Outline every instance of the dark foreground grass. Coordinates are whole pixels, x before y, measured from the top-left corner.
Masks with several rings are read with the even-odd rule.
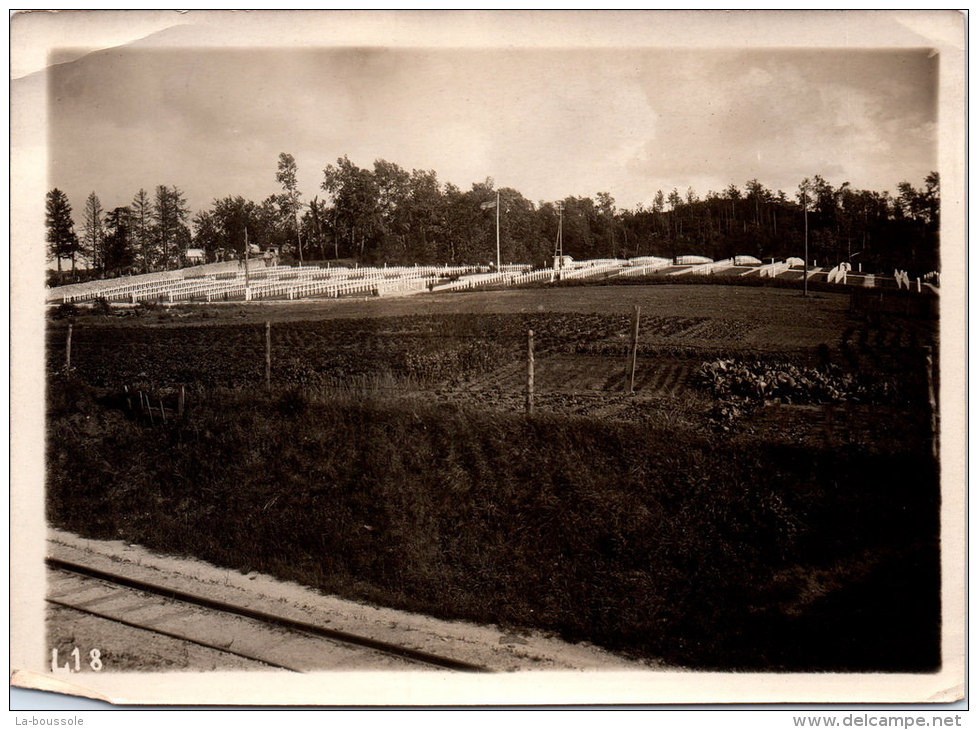
[[[756,444],[752,448],[627,424],[565,417],[525,416],[356,398],[319,400],[295,391],[260,395],[229,391],[196,398],[185,421],[154,429],[134,422],[86,386],[54,380],[49,392],[48,513],[52,524],[93,537],[126,539],[161,551],[194,556],[244,571],[259,570],[343,595],[438,615],[545,630],[641,656],[699,668],[782,670],[926,671],[939,667],[938,487],[933,463],[919,453],[875,454]]]

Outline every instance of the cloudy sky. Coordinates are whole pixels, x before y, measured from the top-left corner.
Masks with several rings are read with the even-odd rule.
[[[160,183],[183,189],[193,211],[208,206],[214,198],[239,194],[257,201],[279,190],[274,177],[280,151],[295,156],[304,197],[321,196],[322,168],[344,155],[362,167],[381,157],[409,169],[434,169],[441,180],[466,188],[488,176],[536,201],[609,191],[621,207],[649,204],[657,189],[705,192],[756,178],[770,188],[793,194],[801,178],[819,173],[836,185],[848,180],[854,187],[893,191],[902,179],[918,184],[936,167],[938,56],[927,50],[844,50],[609,48],[546,49],[276,48],[219,49],[171,48],[156,40],[86,54],[54,55],[69,60],[48,69],[50,186],[63,188],[79,213],[89,192],[96,191],[106,208],[128,203],[140,186],[150,191]]]

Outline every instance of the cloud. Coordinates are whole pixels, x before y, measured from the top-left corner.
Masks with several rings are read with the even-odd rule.
[[[805,55],[793,59],[790,54],[765,55],[756,53],[740,58],[697,58],[685,75],[679,73],[672,84],[646,84],[651,106],[661,110],[658,138],[649,141],[630,166],[633,173],[654,177],[658,187],[685,187],[696,179],[718,189],[731,182],[740,185],[754,176],[772,188],[789,188],[806,175],[820,173],[828,177],[850,179],[860,186],[893,185],[892,176],[916,174],[934,164],[933,107],[924,99],[914,107],[906,97],[926,96],[930,88],[904,90],[903,98],[896,98],[871,82],[881,69],[860,77],[856,57],[850,66],[839,62],[838,57]]]
[[[793,190],[800,178],[816,173],[860,187],[893,189],[899,180],[920,178],[935,166],[934,111],[937,60],[920,53],[694,52],[663,49],[493,51],[356,49],[335,50],[117,50],[92,54],[51,72],[52,181],[80,203],[94,189],[107,207],[127,203],[138,188],[164,184],[181,186],[193,208],[206,207],[214,198],[236,193],[258,200],[279,190],[273,176],[279,152],[291,152],[298,161],[300,186],[307,198],[320,193],[321,169],[345,154],[362,167],[381,157],[408,169],[434,169],[441,179],[463,187],[489,176],[535,200],[608,191],[625,207],[650,200],[655,190],[694,187],[700,194],[756,177],[772,189]]]

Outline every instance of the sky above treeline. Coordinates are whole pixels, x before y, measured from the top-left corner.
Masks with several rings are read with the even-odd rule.
[[[303,199],[321,196],[322,168],[344,155],[363,168],[382,158],[408,169],[429,169],[464,190],[490,176],[498,187],[513,187],[535,202],[610,192],[620,207],[649,206],[656,191],[693,188],[699,196],[754,178],[793,197],[802,178],[819,173],[835,185],[848,181],[853,187],[894,192],[902,179],[919,186],[936,165],[938,56],[927,50],[701,50],[650,48],[562,49],[259,48],[219,49],[142,47],[136,44],[84,55],[48,69],[50,187],[64,189],[79,217],[87,194],[95,190],[106,209],[129,203],[137,190],[162,184],[180,187],[193,211],[206,208],[217,198],[236,194],[257,201],[281,190],[274,178],[280,152],[295,156]]]

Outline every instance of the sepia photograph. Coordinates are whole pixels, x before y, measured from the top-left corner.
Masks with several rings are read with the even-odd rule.
[[[965,16],[955,11],[30,11],[11,14],[11,685],[128,704],[376,706],[960,701],[965,691]]]

